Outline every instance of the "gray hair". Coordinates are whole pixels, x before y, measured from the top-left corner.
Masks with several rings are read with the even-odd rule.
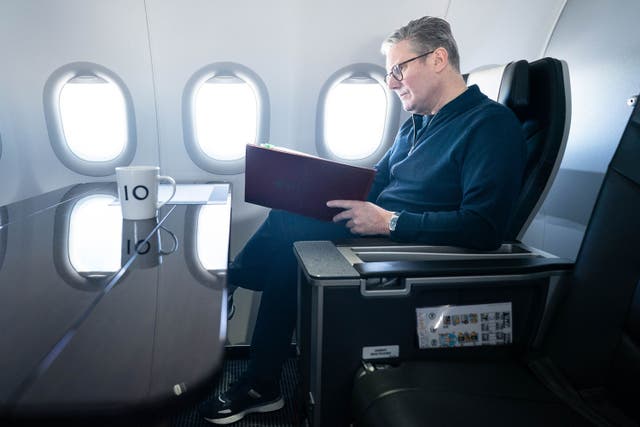
[[[381,47],[381,52],[386,55],[390,47],[402,41],[407,40],[416,54],[421,54],[435,49],[441,47],[447,50],[450,64],[460,73],[460,62],[458,50],[456,42],[452,34],[450,24],[441,18],[426,16],[412,21],[394,32],[386,38]]]

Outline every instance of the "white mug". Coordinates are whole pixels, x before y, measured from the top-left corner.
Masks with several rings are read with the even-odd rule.
[[[163,176],[159,175],[159,167],[155,166],[128,166],[124,167],[116,167],[116,175],[119,198],[122,210],[123,219],[136,220],[156,218],[157,210],[170,200],[172,199],[176,191],[176,183],[174,179],[168,176]],[[172,195],[166,200],[158,203],[158,185],[159,181],[167,181],[172,187]]]

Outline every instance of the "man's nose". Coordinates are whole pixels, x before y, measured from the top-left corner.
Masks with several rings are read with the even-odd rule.
[[[388,88],[393,90],[394,89],[398,88],[400,86],[400,82],[394,77],[390,75],[388,79],[387,80],[387,84]]]

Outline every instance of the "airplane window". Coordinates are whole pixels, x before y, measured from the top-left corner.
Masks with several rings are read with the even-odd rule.
[[[386,110],[386,97],[383,87],[377,82],[369,78],[349,78],[336,85],[329,91],[326,101],[324,122],[325,126],[325,138],[328,149],[338,157],[348,160],[353,160],[366,158],[375,152],[382,142]]]
[[[392,94],[384,82],[385,69],[373,64],[353,64],[339,70],[330,77],[321,89],[319,97],[316,128],[316,143],[318,151],[322,156],[339,161],[366,166],[374,164],[386,151],[392,143],[399,124],[400,104],[396,96]]]
[[[104,176],[113,175],[115,167],[130,164],[136,151],[136,129],[132,98],[123,80],[110,70],[97,64],[82,62],[66,64],[54,71],[45,84],[43,97],[45,117],[50,140],[55,153],[62,163],[73,171],[90,176]]]
[[[65,139],[72,152],[83,160],[92,161],[106,161],[115,159],[123,150],[127,142],[126,121],[126,114],[124,98],[116,85],[95,76],[78,76],[64,85],[60,93],[60,111]]]
[[[229,232],[230,204],[206,205],[201,207],[198,214],[197,221],[196,244],[196,249],[199,261],[206,270],[222,270],[227,268],[228,254],[228,247],[227,243]],[[218,244],[224,241],[224,245]]]
[[[197,92],[195,109],[196,117],[196,138],[204,153],[214,159],[226,161],[244,158],[246,143],[256,143],[257,106],[256,96],[250,85],[238,78],[231,76],[216,76],[205,82]]]
[[[244,171],[245,147],[247,143],[263,143],[269,141],[269,99],[267,90],[265,85],[257,74],[245,66],[229,62],[208,64],[196,72],[188,81],[183,92],[183,130],[186,149],[193,162],[205,171],[221,174],[238,174]]]
[[[112,204],[114,199],[112,195],[102,194],[96,194],[81,199],[74,206],[70,215],[69,223],[68,244],[69,261],[74,269],[80,273],[101,273],[118,271],[121,266],[121,250],[122,218],[120,212],[120,206]],[[101,227],[95,227],[98,223]]]

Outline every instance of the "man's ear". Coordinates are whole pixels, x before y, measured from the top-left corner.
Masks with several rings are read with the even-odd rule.
[[[449,63],[448,56],[448,52],[444,47],[439,47],[434,50],[433,54],[435,71],[439,72],[446,68]]]

